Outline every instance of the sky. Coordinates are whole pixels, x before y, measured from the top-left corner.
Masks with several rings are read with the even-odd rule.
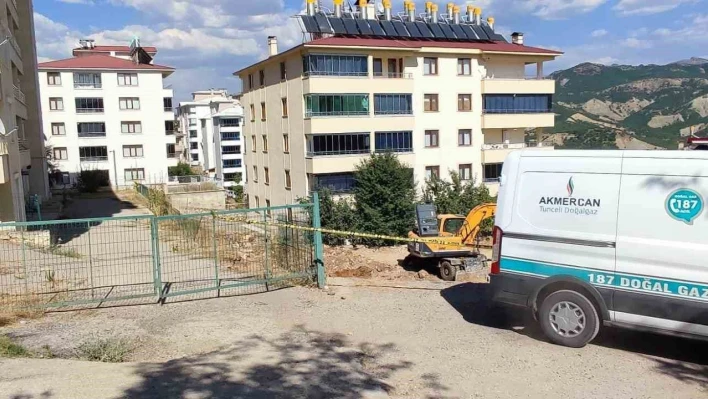
[[[79,39],[91,38],[101,45],[128,44],[133,37],[139,37],[143,46],[158,47],[155,63],[174,67],[177,71],[165,82],[173,86],[176,101],[188,100],[192,91],[211,88],[226,88],[233,93],[240,92],[241,80],[231,75],[234,71],[265,58],[267,54],[267,36],[278,36],[279,51],[301,44],[303,36],[296,20],[291,17],[304,9],[304,0],[34,0],[34,18],[39,62],[71,57],[71,49],[77,47]],[[493,16],[496,21],[495,29],[509,38],[510,32],[519,31],[525,33],[525,44],[563,51],[564,55],[544,66],[545,72],[568,68],[583,62],[610,64],[664,64],[692,57],[708,57],[708,0],[481,0],[465,2],[458,0],[457,5],[471,4],[483,8],[483,18]],[[394,12],[402,10],[403,0],[393,0]],[[324,7],[332,8],[332,0],[320,0]],[[424,2],[417,0],[417,11],[422,12]],[[438,1],[441,10],[447,2]]]

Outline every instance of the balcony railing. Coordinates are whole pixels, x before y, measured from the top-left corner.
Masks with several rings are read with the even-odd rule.
[[[74,88],[77,89],[98,89],[102,88],[102,83],[74,83]]]
[[[483,109],[483,114],[530,114],[547,113],[551,113],[553,109],[549,108],[523,109],[519,108],[502,109],[487,108]]]
[[[487,76],[483,77],[483,80],[508,80],[512,81],[525,80],[555,80],[552,78],[543,76],[539,77],[536,75],[525,75],[522,77],[501,77]]]
[[[89,156],[87,157],[80,157],[80,162],[104,162],[108,160],[108,157],[106,156]]]
[[[166,130],[165,133],[167,135],[174,135],[175,133],[175,131],[173,130]]]
[[[167,158],[178,158],[179,154],[178,152],[175,152],[171,153],[167,153]]]
[[[164,107],[164,111],[167,112],[172,112],[173,108],[172,110],[172,107]]]
[[[495,150],[516,149],[520,149],[528,147],[526,143],[488,143],[482,145],[482,150]]]
[[[367,148],[363,149],[345,149],[337,150],[321,151],[323,150],[317,151],[307,151],[307,157],[329,156],[338,155],[357,155],[370,154],[371,150]]]
[[[388,72],[384,73],[385,72],[374,72],[373,74],[374,78],[381,78],[402,79],[412,79],[414,74],[410,73]]]
[[[222,134],[221,132],[221,137],[222,141],[239,141],[240,139],[240,134],[233,134],[225,132],[223,132]]]
[[[369,110],[363,110],[357,111],[353,110],[351,111],[306,111],[306,117],[308,118],[312,117],[331,116],[369,116]]]
[[[106,137],[106,133],[105,131],[103,132],[79,132],[78,135],[79,138],[97,138]]]
[[[104,108],[77,108],[76,111],[78,113],[102,113],[104,112]]]
[[[19,86],[13,85],[13,90],[14,98],[16,99],[20,102],[24,104],[26,100],[25,94],[22,91]]]
[[[368,76],[368,71],[321,71],[309,70],[311,71],[306,71],[302,74],[306,77],[318,76],[339,77],[364,77]]]

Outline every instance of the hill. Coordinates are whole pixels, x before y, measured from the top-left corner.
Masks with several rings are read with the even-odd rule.
[[[693,58],[665,65],[616,65],[608,66],[590,63],[584,63],[569,69],[555,72],[551,76],[556,82],[556,94],[554,98],[554,109],[556,113],[555,133],[564,133],[566,147],[585,148],[606,148],[612,146],[613,136],[619,149],[631,141],[648,143],[648,147],[656,146],[674,150],[680,137],[708,127],[708,59]]]

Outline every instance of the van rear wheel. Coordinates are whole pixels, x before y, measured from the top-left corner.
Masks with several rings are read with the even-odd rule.
[[[567,290],[561,290],[551,294],[544,299],[539,310],[539,321],[544,334],[553,342],[560,345],[576,348],[582,348],[595,337],[599,331],[600,323],[597,311],[592,303],[583,295],[575,291]]]

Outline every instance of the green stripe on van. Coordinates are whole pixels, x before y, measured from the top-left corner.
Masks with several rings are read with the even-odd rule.
[[[708,284],[670,280],[653,277],[642,276],[571,266],[548,263],[515,258],[501,257],[501,271],[542,277],[565,276],[572,276],[596,286],[614,288],[614,289],[647,293],[704,301],[708,301]]]

